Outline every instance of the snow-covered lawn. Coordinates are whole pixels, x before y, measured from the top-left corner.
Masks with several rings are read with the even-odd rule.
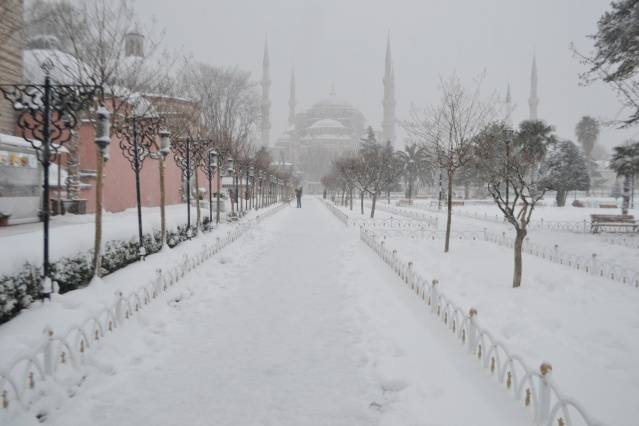
[[[195,271],[188,278],[108,338],[92,356],[91,374],[73,398],[52,398],[48,403],[62,407],[49,413],[47,425],[254,425],[398,425],[421,424],[444,425],[529,425],[528,413],[479,369],[460,346],[423,308],[422,304],[403,290],[397,279],[362,242],[317,201],[305,200],[304,209],[288,208],[264,222]],[[25,424],[36,424],[35,419],[22,418]]]
[[[452,240],[450,253],[444,255],[441,240],[418,240],[388,236],[387,245],[397,249],[400,257],[414,262],[417,271],[426,278],[439,280],[439,290],[460,306],[477,308],[479,323],[489,329],[515,353],[522,355],[529,365],[534,366],[549,360],[553,366],[553,376],[565,394],[576,399],[598,418],[615,425],[636,425],[639,411],[635,398],[639,391],[639,293],[637,289],[585,274],[529,256],[524,256],[524,279],[522,288],[512,290],[512,251],[486,242]]]
[[[39,266],[42,262],[43,231],[41,222],[7,227],[0,227],[0,247],[2,254],[0,261],[0,274],[9,274],[17,271],[26,261]],[[50,260],[54,261],[62,257],[76,255],[87,251],[93,248],[94,240],[94,214],[85,215],[66,215],[53,217],[50,232]],[[103,240],[105,244],[112,240],[122,240],[137,239],[137,210],[133,208],[119,213],[104,213],[103,218]],[[185,225],[187,221],[187,208],[185,204],[167,206],[167,229],[171,230],[176,229],[178,225]],[[143,208],[142,212],[144,233],[149,233],[160,229],[160,208]],[[195,208],[191,208],[191,221],[195,222]],[[202,209],[202,215],[208,215],[208,210]]]
[[[534,243],[543,245],[552,250],[556,244],[559,250],[589,259],[596,253],[598,261],[619,265],[627,269],[639,271],[639,249],[615,244],[610,244],[602,240],[602,235],[564,231],[530,229],[528,236],[529,240]],[[514,236],[514,231],[512,225],[505,223],[498,223],[470,218],[464,216],[454,215],[452,219],[452,231],[480,231],[485,229],[493,233],[504,233],[508,236]],[[553,207],[545,207],[533,212],[533,218],[537,217],[538,213],[552,211],[553,220],[570,220],[570,216],[577,217],[575,211],[589,210],[570,207],[561,208]],[[416,208],[403,207],[399,210],[407,212],[417,211],[429,214],[438,218],[439,230],[445,229],[445,209],[440,212],[427,211]],[[493,206],[469,206],[469,208],[481,208],[492,211],[498,209]],[[627,238],[639,238],[639,234],[628,233],[617,236]],[[460,207],[455,207],[454,211]]]

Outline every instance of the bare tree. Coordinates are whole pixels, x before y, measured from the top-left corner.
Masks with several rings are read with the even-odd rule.
[[[458,170],[463,167],[471,160],[473,151],[472,140],[490,121],[494,116],[496,99],[494,95],[486,101],[481,100],[480,91],[482,78],[478,79],[476,86],[472,89],[466,89],[455,75],[447,80],[442,79],[440,83],[441,99],[439,104],[425,110],[411,109],[410,118],[402,124],[406,131],[413,137],[428,144],[432,152],[431,159],[435,167],[441,168],[446,172],[448,180],[446,234],[444,252],[449,252],[452,215],[453,181]]]
[[[207,136],[213,140],[218,156],[219,163],[223,165],[229,159],[238,159],[251,139],[258,115],[258,97],[255,89],[255,85],[250,79],[250,73],[233,68],[214,67],[206,64],[196,64],[185,68],[182,74],[185,82],[184,92],[200,106],[200,126],[206,130]],[[217,204],[216,223],[220,222],[221,192],[221,176],[218,171],[217,188]]]
[[[139,113],[146,113],[138,109],[152,106],[147,102],[139,102],[141,92],[152,93],[164,84],[172,65],[165,59],[170,56],[159,53],[161,36],[157,36],[152,28],[142,29],[132,6],[125,0],[106,2],[98,0],[84,0],[73,4],[65,1],[47,2],[42,10],[34,6],[29,16],[33,19],[28,25],[30,37],[54,36],[59,44],[56,49],[48,49],[45,57],[37,59],[51,61],[55,68],[54,79],[66,83],[96,85],[103,87],[103,97],[100,101],[111,111],[112,123],[116,128],[124,110],[134,104]],[[102,193],[104,158],[98,154],[96,176],[96,216],[93,269],[96,276],[100,276],[102,236]],[[133,55],[126,46],[133,32],[142,38],[141,33],[145,33],[145,46],[140,45]],[[45,11],[41,15],[36,11]]]

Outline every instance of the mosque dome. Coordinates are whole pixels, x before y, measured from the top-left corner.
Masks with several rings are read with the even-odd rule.
[[[323,119],[317,121],[310,126],[311,129],[322,129],[331,128],[329,129],[346,128],[343,124],[336,120],[332,119]]]

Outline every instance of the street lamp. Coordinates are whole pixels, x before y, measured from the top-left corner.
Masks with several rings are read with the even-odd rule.
[[[208,150],[208,162],[206,172],[207,177],[209,186],[208,185],[209,199],[209,225],[213,224],[212,223],[212,204],[213,206],[212,197],[212,180],[218,167],[218,152],[214,149]]]
[[[131,116],[126,114],[120,122],[116,122],[115,132],[120,139],[119,145],[124,156],[129,162],[135,176],[136,201],[137,207],[138,231],[139,257],[143,260],[146,255],[146,251],[144,247],[143,234],[141,204],[141,192],[140,175],[143,165],[145,159],[151,156],[151,148],[160,132],[162,121],[161,117],[156,115],[139,115],[135,114]]]
[[[247,210],[248,210],[254,207],[255,183],[255,170],[253,165],[250,165],[248,169],[247,186],[247,194],[249,194],[250,202],[251,203],[247,206]],[[250,185],[250,194],[249,191],[249,183]]]
[[[181,170],[186,183],[187,219],[187,236],[189,239],[193,235],[191,227],[191,180],[198,168],[204,170],[208,176],[207,158],[211,150],[212,140],[206,139],[196,139],[189,135],[187,137],[179,139],[172,147],[176,164]],[[199,196],[197,200],[199,207]]]
[[[50,74],[55,65],[48,59],[41,66],[45,75],[43,84],[8,84],[0,85],[0,91],[19,114],[17,125],[22,131],[22,136],[36,152],[38,160],[43,168],[43,195],[40,216],[43,223],[43,265],[41,291],[44,297],[49,297],[53,289],[49,259],[49,222],[50,218],[49,193],[49,170],[52,156],[57,154],[63,143],[69,141],[78,122],[77,113],[88,110],[103,93],[103,88],[99,85],[74,85],[52,84]],[[97,117],[96,143],[104,156],[109,142],[109,129],[107,122],[110,114],[104,109],[97,109],[101,112]]]

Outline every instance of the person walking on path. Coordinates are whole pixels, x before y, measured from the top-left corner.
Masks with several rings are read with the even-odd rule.
[[[296,188],[295,193],[297,201],[297,208],[301,208],[302,188],[300,187],[298,188]]]

